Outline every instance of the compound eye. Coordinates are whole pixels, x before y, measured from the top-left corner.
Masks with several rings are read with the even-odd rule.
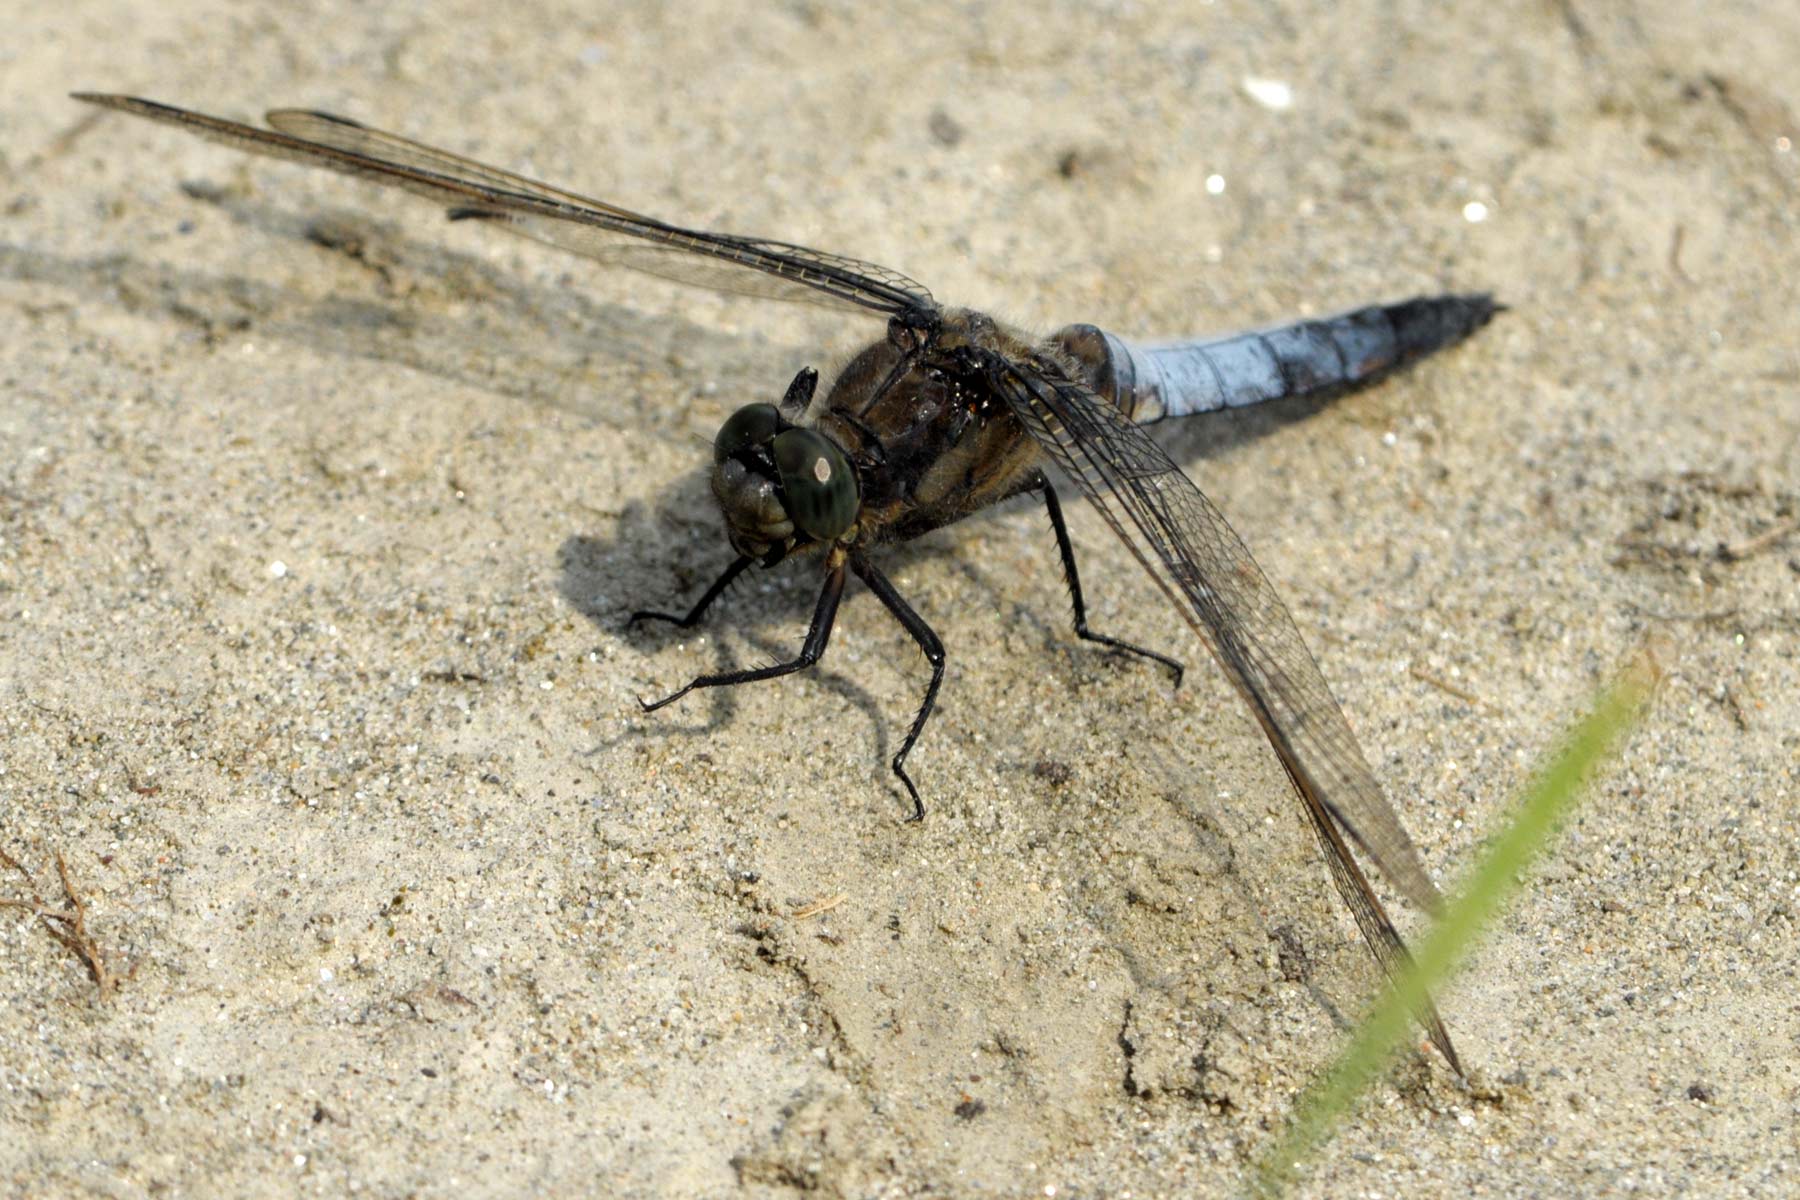
[[[787,511],[795,526],[819,541],[832,541],[846,531],[855,520],[860,504],[856,478],[841,450],[828,439],[810,429],[792,428],[775,436],[773,444],[774,457],[782,483]]]
[[[780,420],[777,407],[766,403],[756,403],[740,408],[725,421],[715,439],[715,463],[720,463],[747,449],[766,443],[775,436]]]

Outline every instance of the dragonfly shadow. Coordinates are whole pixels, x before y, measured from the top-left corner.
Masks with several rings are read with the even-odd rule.
[[[1228,409],[1200,416],[1162,422],[1151,428],[1151,435],[1178,464],[1189,465],[1247,446],[1290,425],[1307,422],[1348,394],[1366,389],[1366,381],[1289,397],[1239,409]],[[1216,498],[1227,504],[1230,497]]]
[[[278,286],[243,275],[188,268],[126,254],[68,255],[0,242],[0,279],[62,287],[84,302],[110,303],[128,312],[178,324],[206,345],[253,336],[289,343],[332,357],[397,365],[456,384],[569,411],[613,427],[638,431],[667,426],[677,415],[651,407],[644,384],[645,373],[680,376],[703,364],[707,380],[723,388],[762,385],[769,362],[799,360],[803,352],[751,335],[728,334],[675,317],[591,300],[578,287],[533,284],[476,257],[407,237],[394,226],[360,217],[308,218],[198,192],[234,219],[280,241],[310,243],[324,252],[349,258],[371,276],[368,291],[319,294],[300,286]]]
[[[1280,906],[1285,912],[1272,914],[1268,882],[1275,874],[1256,861],[1249,839],[1232,837],[1224,820],[1219,801],[1204,799],[1172,777],[1164,779],[1160,790],[1166,803],[1187,820],[1202,845],[1209,846],[1219,865],[1216,878],[1231,888],[1238,902],[1237,908],[1276,949],[1277,966],[1284,980],[1299,987],[1338,1032],[1349,1034],[1356,1025],[1335,993],[1337,987],[1318,970],[1315,960],[1326,947],[1341,939],[1335,929],[1336,915],[1332,910],[1330,889],[1319,879],[1309,877],[1298,913],[1290,895]],[[1120,950],[1129,964],[1135,958],[1131,949]],[[1308,933],[1316,949],[1307,949]]]
[[[1317,969],[1314,960],[1334,939],[1330,892],[1321,879],[1307,881],[1302,913],[1272,913],[1268,882],[1274,875],[1259,863],[1248,839],[1231,835],[1217,799],[1205,799],[1172,777],[1164,778],[1159,789],[1163,799],[1195,832],[1196,842],[1218,866],[1214,878],[1233,892],[1237,902],[1234,910],[1262,937],[1275,945],[1279,973],[1286,982],[1298,986],[1338,1032],[1349,1033],[1355,1024]],[[1145,959],[1130,948],[1120,949],[1127,964],[1142,964]],[[1155,985],[1152,979],[1129,966],[1140,985]],[[1308,934],[1317,949],[1307,949]]]
[[[683,613],[731,560],[713,510],[710,521],[696,516],[695,507],[712,503],[702,478],[678,483],[651,504],[630,503],[621,510],[612,536],[578,535],[567,538],[559,548],[560,588],[566,602],[610,638],[622,638],[649,662],[674,657],[660,654],[674,643],[703,637],[714,644],[705,654],[681,656],[679,667],[645,668],[669,673],[643,701],[657,700],[696,676],[791,660],[798,654],[820,581],[811,558],[787,563],[768,571],[754,570],[736,580],[702,621],[687,629],[665,621],[631,622],[631,613],[641,610]],[[783,705],[786,690],[800,685],[798,678],[784,677],[735,686],[706,688],[647,718],[637,728],[594,745],[597,754],[646,736],[667,739],[714,734],[740,720],[742,706]],[[884,767],[891,753],[892,723],[906,719],[893,698],[882,699],[833,666],[830,650],[806,675],[807,685],[830,693],[840,703],[863,714],[871,729],[870,770],[892,783]],[[871,611],[854,588],[845,600],[833,644],[842,640],[852,606]],[[892,785],[899,804],[904,798],[897,784]]]
[[[1206,766],[1164,755],[1131,757],[1144,776],[1139,818],[1155,822],[1154,851],[1119,853],[1116,830],[1103,831],[1087,861],[1096,864],[1082,903],[1095,928],[1118,957],[1136,992],[1160,995],[1204,1026],[1217,1017],[1216,997],[1238,988],[1247,996],[1264,992],[1268,985],[1267,960],[1338,1032],[1349,1033],[1356,1000],[1343,992],[1354,981],[1322,963],[1345,944],[1331,914],[1329,887],[1316,879],[1296,893],[1271,894],[1271,873],[1265,859],[1280,855],[1281,838],[1247,837],[1208,783]],[[1048,838],[1085,824],[1081,765],[1037,762],[1008,764],[1039,779],[1052,803],[1020,810]],[[1159,808],[1176,819],[1166,826]]]

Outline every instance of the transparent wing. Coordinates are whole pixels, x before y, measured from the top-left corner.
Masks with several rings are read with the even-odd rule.
[[[1399,890],[1427,911],[1438,912],[1442,900],[1366,762],[1354,735],[1280,597],[1222,514],[1148,435],[1113,406],[1048,363],[1019,363],[994,355],[986,366],[996,389],[1051,459],[1073,479],[1207,644],[1253,712],[1278,755],[1317,834],[1337,886],[1376,958],[1390,975],[1409,959],[1403,942],[1345,843],[1360,846]],[[1462,1071],[1447,1032],[1430,1004],[1418,1016],[1448,1061]]]
[[[773,299],[803,301],[891,316],[929,313],[937,307],[928,290],[904,276],[873,264],[776,241],[687,229],[541,183],[339,117],[307,110],[286,109],[269,112],[269,130],[137,98],[111,94],[75,93],[77,99],[180,127],[194,134],[245,151],[324,168],[406,190],[446,206],[453,218],[487,220],[520,234],[590,258],[698,286]]]

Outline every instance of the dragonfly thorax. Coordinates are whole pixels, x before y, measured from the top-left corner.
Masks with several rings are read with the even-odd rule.
[[[743,407],[726,420],[714,442],[715,464],[711,480],[712,491],[721,508],[733,546],[739,553],[773,563],[803,541],[832,542],[852,528],[861,505],[856,475],[844,451],[820,431],[792,424],[774,404],[758,403]]]

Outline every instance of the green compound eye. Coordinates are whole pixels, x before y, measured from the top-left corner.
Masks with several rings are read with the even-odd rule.
[[[739,452],[767,442],[775,435],[779,422],[779,414],[776,406],[766,403],[757,403],[740,408],[726,420],[715,439],[715,463],[721,463]]]
[[[818,541],[830,541],[841,535],[855,520],[860,504],[856,478],[841,450],[826,438],[810,429],[794,428],[775,436],[772,449],[783,487],[787,512],[797,527]]]

